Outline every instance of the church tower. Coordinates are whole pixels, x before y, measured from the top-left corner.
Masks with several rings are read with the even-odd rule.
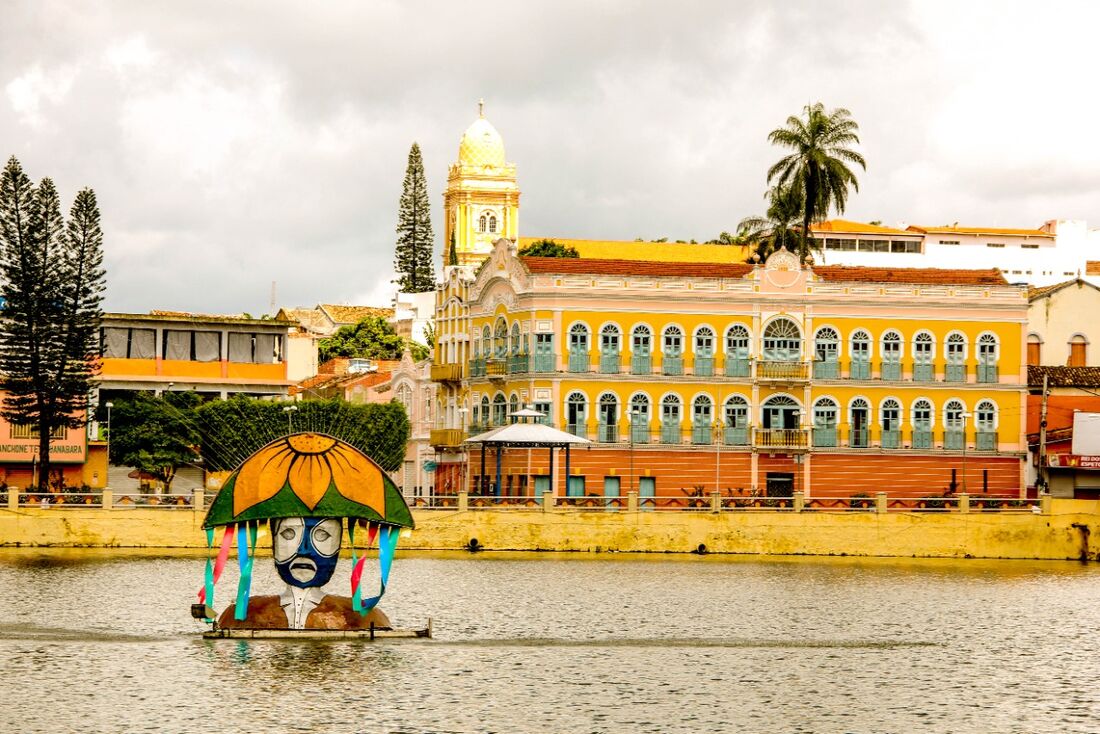
[[[506,162],[503,140],[499,133],[484,117],[484,103],[479,101],[479,116],[461,137],[457,162],[449,167],[447,188],[444,193],[445,209],[445,236],[443,244],[444,265],[450,265],[451,244],[453,240],[459,264],[476,267],[489,255],[494,241],[502,237],[515,241],[518,237],[518,214],[520,193],[517,183],[515,166]]]

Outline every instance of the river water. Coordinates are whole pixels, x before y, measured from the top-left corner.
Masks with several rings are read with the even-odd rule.
[[[201,581],[203,558],[188,554],[148,557],[125,551],[0,549],[0,732],[163,732],[217,734],[246,732],[1100,732],[1100,566],[1058,563],[593,555],[501,554],[399,555],[383,607],[398,626],[420,626],[432,616],[436,639],[365,642],[203,641],[187,610]],[[259,559],[254,592],[274,592],[279,584],[268,559]],[[218,588],[217,607],[226,604],[236,580],[230,570]],[[343,561],[331,589],[343,589],[349,564]]]

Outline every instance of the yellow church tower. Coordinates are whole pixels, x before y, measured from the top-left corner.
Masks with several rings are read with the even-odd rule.
[[[449,167],[447,188],[444,193],[446,226],[443,251],[444,265],[450,265],[452,237],[459,265],[477,266],[489,255],[494,241],[502,237],[518,241],[518,217],[520,193],[517,183],[515,166],[506,162],[503,138],[484,116],[484,102],[479,100],[479,116],[461,137],[457,162]]]

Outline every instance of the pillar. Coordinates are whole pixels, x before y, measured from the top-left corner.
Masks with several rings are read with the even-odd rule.
[[[1050,515],[1052,512],[1052,504],[1050,492],[1043,492],[1039,498],[1039,502],[1040,514],[1045,515]]]
[[[101,505],[103,509],[113,509],[113,494],[112,490],[104,489],[101,494]]]
[[[629,490],[627,496],[627,511],[631,512],[635,512],[639,511],[638,494],[637,490]]]
[[[716,513],[721,513],[721,493],[717,490],[712,492],[710,497],[711,501],[711,512]]]
[[[457,508],[459,512],[464,512],[468,510],[468,493],[464,491],[460,491],[457,496]]]
[[[193,489],[192,502],[192,508],[194,512],[200,513],[204,513],[205,509],[205,495],[204,490],[200,488]]]
[[[804,494],[801,490],[793,493],[793,512],[799,513],[803,511],[805,504]]]
[[[958,511],[963,514],[969,513],[970,509],[970,498],[969,494],[964,493],[958,495]]]
[[[555,497],[553,491],[547,491],[542,494],[542,508],[544,512],[552,511],[555,507]]]
[[[9,510],[17,510],[19,497],[19,489],[14,487],[9,487],[7,494],[7,502]]]
[[[876,513],[882,514],[887,512],[888,508],[888,500],[887,493],[883,492],[879,492],[875,494],[876,502]]]

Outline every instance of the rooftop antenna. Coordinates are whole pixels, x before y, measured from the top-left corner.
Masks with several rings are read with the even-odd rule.
[[[270,313],[274,315],[276,311],[277,291],[277,281],[273,280],[271,284],[270,301]]]
[[[479,112],[479,118],[484,118],[484,99],[480,98],[478,102]]]

